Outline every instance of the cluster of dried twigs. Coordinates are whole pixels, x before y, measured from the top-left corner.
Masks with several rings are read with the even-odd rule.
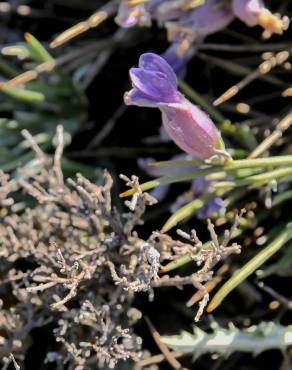
[[[125,203],[130,210],[121,216],[112,204],[111,196],[112,180],[108,172],[104,173],[103,185],[96,185],[79,174],[66,185],[61,169],[62,155],[64,143],[62,126],[57,129],[57,147],[53,158],[47,157],[26,130],[24,134],[36,156],[36,163],[33,168],[25,167],[20,169],[17,176],[10,178],[7,174],[1,173],[1,251],[2,289],[12,292],[4,297],[1,319],[2,356],[6,362],[12,352],[18,361],[23,361],[29,344],[29,335],[34,328],[54,323],[56,341],[63,344],[62,350],[47,354],[47,361],[55,361],[60,369],[63,363],[69,363],[69,368],[80,369],[94,367],[96,362],[113,367],[118,360],[139,359],[140,340],[133,332],[132,323],[141,316],[131,307],[133,293],[141,291],[151,292],[157,288],[167,286],[177,287],[190,284],[204,294],[196,317],[198,321],[208,300],[208,294],[202,283],[211,280],[214,265],[230,254],[240,252],[240,247],[236,244],[228,246],[238,219],[230,232],[226,232],[224,240],[220,243],[210,221],[208,226],[212,242],[203,245],[193,230],[190,235],[182,231],[177,232],[185,241],[175,240],[167,235],[155,232],[146,240],[140,239],[134,228],[139,224],[147,206],[154,204],[156,200],[148,194],[141,191],[137,177],[128,178],[121,176],[128,186],[137,190],[131,201]],[[189,255],[200,268],[190,276],[176,276],[160,275],[161,263],[177,259],[183,255]],[[23,192],[36,199],[38,204],[33,208],[27,207],[24,213],[14,212],[17,205],[13,195],[18,192]],[[25,262],[25,269],[18,268],[20,261]]]

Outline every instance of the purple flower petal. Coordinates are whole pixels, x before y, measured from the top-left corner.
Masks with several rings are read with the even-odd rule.
[[[170,185],[168,184],[163,184],[150,191],[150,195],[154,197],[159,202],[164,200],[167,195],[168,191],[169,193]]]
[[[187,29],[186,37],[190,38],[192,34],[193,35],[192,39],[200,39],[200,37],[209,35],[218,31],[224,28],[232,21],[234,17],[231,5],[227,2],[220,1],[216,0],[206,0],[204,4],[196,8],[192,11],[187,13],[184,17],[182,17],[176,22],[170,22],[167,26],[170,32],[174,33],[170,30],[177,28],[177,32],[174,32],[178,35],[172,35],[172,39],[181,38],[183,33]]]
[[[153,71],[141,68],[131,68],[130,72],[130,76],[134,87],[138,89],[144,96],[152,100],[156,100],[159,104],[161,102],[165,103],[178,102],[180,101],[180,96],[176,88],[169,79],[167,75],[161,72],[157,71]]]
[[[156,54],[152,53],[144,53],[146,54],[142,54],[139,60],[139,67],[144,69],[147,70],[160,72],[164,74],[165,76],[173,86],[176,90],[177,86],[177,80],[176,75],[171,67],[165,60],[165,59]]]
[[[232,3],[232,8],[235,15],[241,20],[249,26],[255,26],[257,23],[257,19],[259,14],[261,10],[264,6],[263,2],[260,0],[233,0]]]
[[[124,94],[124,101],[126,105],[134,105],[142,107],[156,107],[158,106],[157,99],[154,99],[144,94],[139,90],[136,88],[134,88]]]

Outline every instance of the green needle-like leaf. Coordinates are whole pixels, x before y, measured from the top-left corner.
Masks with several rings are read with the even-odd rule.
[[[208,306],[206,311],[211,312],[217,308],[228,294],[248,277],[253,273],[272,256],[284,246],[292,237],[292,227],[291,223],[288,223],[282,232],[267,246],[253,258],[230,278],[219,290],[215,295]]]
[[[47,62],[53,60],[53,58],[42,45],[33,35],[29,33],[25,33],[24,37],[28,44],[32,55],[38,62]]]
[[[29,90],[17,87],[12,87],[6,84],[2,83],[1,85],[0,83],[0,90],[2,91],[8,95],[18,100],[19,100],[31,103],[41,103],[45,100],[45,96],[41,93],[36,91]]]

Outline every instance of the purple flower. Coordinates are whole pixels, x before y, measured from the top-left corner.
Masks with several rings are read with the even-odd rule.
[[[224,148],[223,142],[219,132],[210,118],[204,112],[194,105],[189,102],[177,89],[177,82],[175,73],[166,61],[161,57],[152,53],[146,53],[141,56],[139,62],[139,68],[131,68],[130,75],[133,87],[124,97],[125,104],[159,108],[162,113],[162,121],[166,131],[173,141],[184,151],[194,157],[200,159],[206,159],[216,154],[218,150]]]
[[[253,26],[258,25],[262,26],[266,31],[266,36],[269,37],[272,33],[281,34],[287,29],[289,25],[289,21],[288,17],[282,17],[278,14],[272,14],[265,6],[263,0],[232,0],[232,5],[233,13],[242,21],[249,26]]]
[[[127,28],[133,27],[138,25],[139,26],[150,26],[151,24],[151,17],[150,15],[143,4],[136,5],[132,5],[127,1],[129,0],[121,0],[118,11],[118,13],[115,19],[116,23],[122,27]]]
[[[180,94],[177,89],[177,81],[175,73],[166,61],[157,55],[152,53],[142,54],[139,60],[139,68],[130,68],[130,77],[134,88],[129,92],[125,94],[124,100],[127,105],[133,105],[153,107],[157,107],[161,104],[174,103],[179,103],[181,99]]]

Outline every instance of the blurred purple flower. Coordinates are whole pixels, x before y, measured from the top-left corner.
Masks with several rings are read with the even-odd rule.
[[[204,4],[196,8],[181,21],[186,26],[188,26],[196,33],[201,36],[205,36],[216,32],[226,27],[234,18],[231,6],[228,2],[224,2],[220,0],[206,0]]]
[[[197,214],[198,218],[203,219],[210,217],[215,213],[219,212],[223,207],[223,202],[222,198],[218,197],[214,197],[199,210]],[[203,196],[205,194],[209,192],[212,181],[208,179],[204,176],[201,176],[193,180],[191,188],[192,193],[194,197],[195,198],[199,198]]]
[[[194,157],[200,159],[206,159],[216,154],[219,149],[223,149],[224,145],[219,132],[210,118],[204,112],[194,105],[189,102],[177,89],[177,82],[175,73],[166,61],[161,57],[152,53],[142,54],[139,60],[139,68],[130,68],[130,76],[133,87],[124,97],[125,104],[149,107],[156,107],[160,109],[162,113],[162,120],[166,131],[173,141],[184,151]]]
[[[266,36],[269,37],[272,33],[281,34],[288,28],[289,24],[289,18],[285,16],[283,18],[278,14],[274,14],[269,11],[265,6],[264,1],[260,0],[232,0],[232,8],[235,15],[246,24],[249,26],[261,25],[266,31]]]
[[[241,20],[249,26],[253,26],[257,25],[257,19],[262,7],[263,7],[263,1],[259,0],[233,0],[232,2],[232,6],[234,14]]]
[[[139,158],[137,162],[139,167],[143,170],[150,176],[155,178],[165,176],[170,176],[176,172],[192,170],[198,167],[193,166],[183,166],[163,167],[159,167],[151,166],[151,163],[157,161],[153,158]],[[163,184],[150,191],[150,194],[159,201],[162,201],[166,196],[171,186],[167,184]],[[189,157],[184,154],[179,154],[171,158],[171,160],[185,160]]]
[[[223,208],[224,204],[223,200],[219,197],[216,197],[214,198],[206,204],[198,211],[197,216],[200,219],[205,219],[210,217],[215,213],[217,213]]]
[[[118,13],[115,19],[116,23],[120,26],[126,28],[137,26],[151,26],[151,17],[149,13],[146,9],[144,4],[135,5],[131,5],[128,0],[121,0],[118,11]]]
[[[203,195],[208,192],[211,181],[209,180],[204,176],[200,176],[193,180],[192,183],[191,189],[192,193],[195,198],[199,198]]]
[[[173,43],[161,56],[164,58],[173,69],[176,74],[179,78],[183,78],[185,76],[186,72],[186,66],[188,62],[194,55],[196,51],[196,49],[194,45],[190,46],[186,51],[182,52],[181,53],[180,48],[177,43]]]
[[[174,212],[189,202],[197,198],[201,198],[205,194],[209,192],[212,181],[208,180],[205,176],[200,176],[192,181],[192,183],[190,191],[179,197],[171,206],[171,211]],[[149,165],[156,160],[153,158],[138,158],[138,166],[145,171],[149,176],[154,177],[170,176],[175,173],[193,170],[199,168],[193,165],[187,166],[156,167]],[[197,213],[198,218],[203,219],[210,217],[215,213],[219,212],[223,207],[223,200],[216,196],[203,206]],[[162,201],[166,196],[170,189],[170,185],[166,184],[163,184],[152,190],[150,194],[159,201]],[[185,160],[190,159],[186,154],[179,154],[171,158],[171,160]]]
[[[193,10],[186,13],[176,22],[168,22],[166,25],[170,40],[181,43],[182,37],[190,43],[196,40],[200,41],[205,37],[218,31],[226,27],[234,18],[231,5],[229,2],[224,2],[220,0],[206,0],[203,5],[197,7]]]
[[[168,21],[177,19],[184,15],[186,13],[185,12],[182,8],[182,2],[177,0],[152,0],[147,5],[147,9],[150,13],[152,18],[154,19],[161,25]]]

